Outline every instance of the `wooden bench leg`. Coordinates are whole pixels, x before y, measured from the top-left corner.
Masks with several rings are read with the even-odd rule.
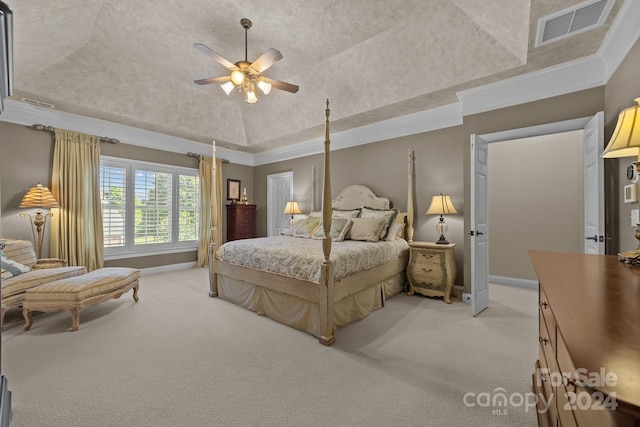
[[[72,329],[75,333],[79,328],[79,316],[80,308],[76,307],[69,310],[71,312],[72,316]]]
[[[31,312],[28,308],[24,307],[23,308],[23,316],[25,320],[24,331],[28,331],[32,325],[32,317]]]

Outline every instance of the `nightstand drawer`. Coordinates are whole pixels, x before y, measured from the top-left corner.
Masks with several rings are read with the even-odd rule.
[[[432,288],[436,288],[444,290],[447,284],[447,277],[446,272],[442,269],[436,269],[431,266],[423,266],[415,265],[413,275],[414,286],[417,287],[426,286]]]
[[[431,250],[425,249],[416,250],[415,259],[416,264],[432,264],[438,266],[444,265],[445,261],[445,253],[442,251]]]

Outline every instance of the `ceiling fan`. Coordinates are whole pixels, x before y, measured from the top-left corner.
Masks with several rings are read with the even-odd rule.
[[[193,43],[194,47],[227,68],[231,71],[230,75],[226,76],[208,78],[193,81],[197,84],[202,85],[216,83],[222,83],[221,86],[227,95],[235,88],[244,93],[245,101],[250,104],[257,102],[256,92],[256,86],[261,89],[265,95],[269,93],[272,87],[278,89],[290,92],[295,93],[299,90],[299,86],[288,83],[268,78],[260,75],[277,62],[283,58],[282,54],[274,48],[270,48],[263,54],[253,62],[249,63],[247,59],[247,31],[252,25],[252,21],[246,18],[242,18],[240,22],[245,31],[245,59],[234,64],[224,58],[206,46],[200,43]]]

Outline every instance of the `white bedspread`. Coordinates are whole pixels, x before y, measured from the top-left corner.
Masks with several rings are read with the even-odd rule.
[[[322,240],[311,239],[286,236],[275,236],[261,238],[238,240],[225,243],[217,250],[217,259],[232,263],[280,274],[295,278],[318,282],[320,277],[320,267],[323,259],[322,248]],[[357,272],[369,269],[399,257],[408,250],[408,243],[402,239],[391,241],[367,242],[346,240],[341,242],[332,242],[331,259],[333,266],[335,279],[338,280]]]

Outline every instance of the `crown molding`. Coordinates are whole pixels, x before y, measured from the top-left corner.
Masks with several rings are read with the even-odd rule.
[[[483,86],[459,92],[457,94],[463,106],[463,115],[466,116],[548,98],[604,85],[605,81],[604,76],[605,65],[602,59],[596,55],[503,80]]]
[[[331,151],[337,150],[420,133],[456,126],[462,124],[462,110],[460,102],[410,114],[339,132],[331,133]],[[254,154],[254,162],[256,166],[317,154],[324,152],[324,136],[283,147]]]
[[[626,0],[621,6],[614,23],[607,33],[597,54],[603,59],[605,66],[605,81],[607,82],[624,59],[636,42],[640,37],[640,3],[636,0]]]
[[[29,126],[40,124],[111,138],[116,138],[122,143],[183,154],[190,152],[205,155],[212,155],[211,145],[191,140],[142,129],[112,122],[33,105],[11,99],[6,99],[5,109],[0,116],[0,121]],[[217,155],[234,163],[252,166],[253,160],[251,154],[216,146]]]

